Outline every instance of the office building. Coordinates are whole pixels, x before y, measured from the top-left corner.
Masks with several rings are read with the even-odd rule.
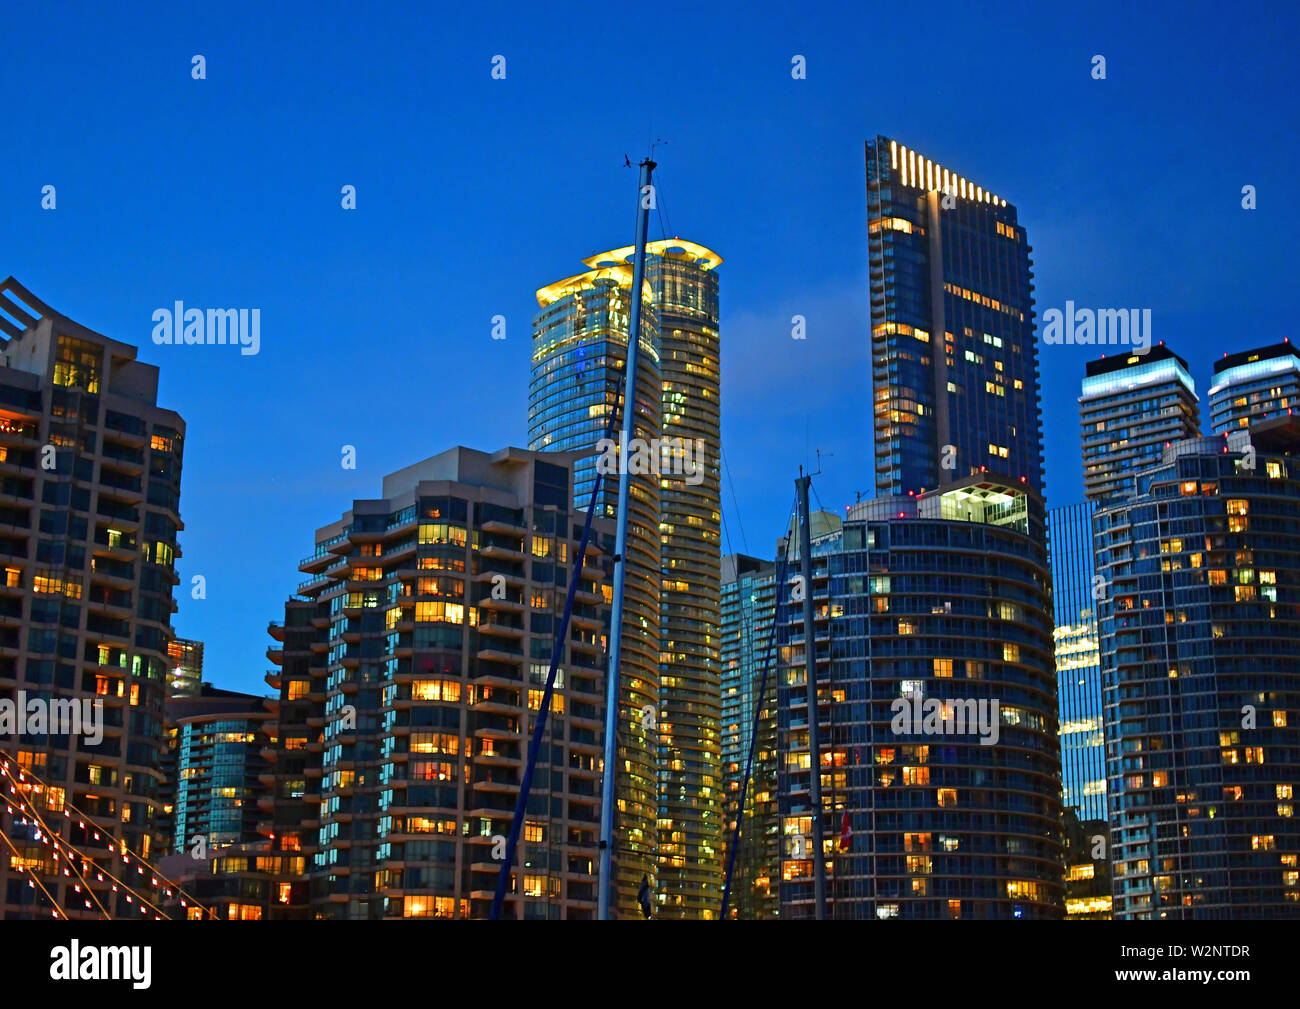
[[[919,493],[980,471],[1006,473],[1042,494],[1043,472],[1031,251],[1014,205],[975,182],[884,136],[866,142],[867,202],[876,495]]]
[[[722,674],[722,753],[726,827],[723,862],[731,847],[740,810],[740,797],[753,741],[753,762],[745,802],[742,843],[734,861],[729,904],[730,917],[742,919],[774,919],[779,915],[780,825],[777,795],[776,702],[777,673],[773,621],[776,592],[776,564],[736,552],[721,559]],[[759,696],[766,665],[766,688]]]
[[[179,500],[185,425],[177,413],[157,406],[158,369],[137,360],[135,347],[101,335],[49,308],[10,277],[0,289],[0,419],[0,700],[39,707],[50,717],[0,729],[0,751],[43,781],[58,842],[105,858],[116,843],[149,859],[161,855],[165,845],[161,824],[163,720],[180,529]],[[40,898],[18,866],[50,857],[31,819],[19,823],[0,807],[0,827],[21,854],[0,859],[0,917],[49,916],[36,910]],[[101,912],[84,908],[91,894],[114,916],[139,912],[108,880],[91,879],[84,888],[72,877],[53,872],[51,899],[72,912],[98,918]],[[114,834],[95,829],[91,821],[113,824]]]
[[[1083,502],[1048,511],[1049,549],[1052,569],[1055,657],[1059,706],[1059,725],[1064,805],[1083,820],[1106,820],[1103,720],[1095,594],[1100,594],[1094,580],[1092,529],[1093,502]]]
[[[458,447],[385,477],[379,498],[356,500],[340,518],[316,531],[314,551],[299,566],[308,577],[271,636],[285,643],[269,653],[281,669],[269,678],[280,694],[273,731],[278,746],[270,776],[280,798],[305,814],[288,849],[309,858],[308,914],[316,919],[487,918],[494,891],[585,516],[571,506],[573,454],[504,449],[494,454]],[[506,918],[589,918],[595,915],[603,719],[604,648],[608,629],[612,522],[597,517],[580,582],[505,907]],[[283,776],[281,760],[306,750],[303,778]],[[300,913],[290,878],[283,916]]]
[[[1106,357],[1088,363],[1079,401],[1082,436],[1082,453],[1085,496],[1092,501],[1133,492],[1135,473],[1159,462],[1166,445],[1199,435],[1199,408],[1194,382],[1183,359],[1161,344],[1151,347],[1146,355],[1131,354]]]
[[[1300,404],[1300,352],[1289,340],[1278,344],[1225,355],[1214,364],[1214,383],[1208,393],[1213,433],[1226,433],[1279,417],[1295,414]]]
[[[812,552],[821,786],[829,919],[1050,919],[1064,916],[1061,783],[1045,516],[1041,497],[1021,482],[976,475],[919,496],[903,495],[863,502],[851,508],[841,530],[813,541]],[[778,711],[783,858],[780,917],[812,918],[814,851],[802,603],[783,601],[777,613],[782,640]]]
[[[1107,589],[1098,605],[1115,919],[1272,919],[1300,917],[1300,822],[1293,813],[1300,776],[1300,488],[1300,419],[1284,418],[1252,427],[1253,458],[1226,445],[1223,436],[1185,440],[1166,449],[1159,465],[1137,475],[1133,496],[1100,504],[1095,517],[1097,570]]]

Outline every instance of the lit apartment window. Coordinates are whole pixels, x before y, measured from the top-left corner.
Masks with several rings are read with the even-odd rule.
[[[102,356],[102,349],[93,343],[59,335],[57,341],[56,357],[53,381],[57,385],[82,389],[91,394],[99,394]]]
[[[413,682],[411,686],[411,695],[413,700],[458,702],[461,697],[461,685],[458,681],[444,680],[419,680]]]

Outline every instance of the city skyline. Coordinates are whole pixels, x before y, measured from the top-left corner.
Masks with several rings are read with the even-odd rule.
[[[924,44],[897,38],[873,10],[613,11],[593,36],[510,2],[497,11],[320,11],[245,18],[156,6],[133,30],[91,11],[2,66],[24,152],[0,168],[0,673],[0,919],[161,918],[248,920],[502,919],[1288,919],[1300,909],[1300,667],[1300,345],[1294,342],[1289,156],[1299,153],[1289,49],[1300,8],[1227,25],[1207,2],[1178,10],[1001,11],[982,18],[943,4]],[[616,110],[556,134],[603,52],[625,76]],[[41,10],[14,15],[20,37],[46,37]]]
[[[0,220],[4,267],[43,301],[138,350],[162,371],[160,395],[191,422],[180,583],[206,576],[205,601],[178,590],[177,634],[205,642],[208,676],[230,689],[260,690],[265,664],[259,627],[277,615],[300,537],[385,473],[450,445],[525,445],[520,411],[494,405],[526,396],[531,293],[582,254],[630,242],[632,173],[620,168],[658,136],[663,218],[652,213],[651,238],[691,235],[726,255],[723,444],[740,509],[723,472],[724,550],[762,554],[785,518],[783,481],[823,449],[822,501],[837,511],[870,487],[871,442],[835,419],[869,413],[861,143],[881,132],[1008,194],[1032,240],[1038,312],[1074,303],[1153,308],[1155,331],[1189,361],[1198,388],[1208,389],[1230,316],[1249,316],[1263,346],[1287,335],[1286,242],[1297,213],[1283,194],[1297,139],[1277,129],[1288,12],[1273,33],[1219,19],[1201,4],[1173,23],[1153,13],[1025,14],[1020,23],[975,24],[959,16],[935,38],[935,70],[920,87],[907,50],[886,48],[871,74],[853,58],[866,34],[865,15],[762,10],[726,33],[717,59],[705,61],[662,26],[610,15],[610,39],[625,42],[642,26],[663,70],[691,70],[696,88],[634,96],[627,116],[593,127],[579,152],[556,145],[538,116],[584,80],[571,57],[582,47],[528,13],[503,28],[396,18],[355,39],[269,15],[261,29],[159,12],[151,27],[131,32],[95,18],[62,26],[68,44],[52,52],[16,52],[0,74],[43,78],[43,101],[14,109],[14,127],[35,153],[0,170],[11,211]],[[1060,409],[1097,347],[1041,347],[1048,507],[1078,500],[1077,430]],[[154,345],[152,313],[172,303],[261,309],[261,353]],[[333,377],[372,345],[392,350],[365,361],[383,407],[350,419],[322,407]],[[156,175],[161,138],[183,138],[179,148],[246,153],[238,160],[182,157],[183,170]],[[438,394],[437,432],[421,444],[384,433],[427,421],[431,388]],[[233,527],[252,536],[254,570],[222,549]],[[1230,139],[1227,156],[1208,163],[1198,149],[1214,133]],[[357,211],[340,209],[341,186],[357,186]],[[808,340],[790,340],[792,315],[807,317]],[[1259,210],[1242,210],[1242,185],[1256,186]],[[190,78],[192,54],[207,56],[207,79]],[[357,447],[357,470],[339,467],[342,446]],[[505,54],[507,79],[492,81],[490,59]],[[57,187],[57,210],[40,209],[44,185]],[[792,55],[807,57],[807,79],[790,77]],[[1106,80],[1090,76],[1094,53],[1108,58]],[[994,61],[990,52],[1020,49],[1024,63]],[[506,340],[490,339],[494,315],[507,320]],[[1253,53],[1249,62],[1223,58],[1239,42]],[[433,56],[419,39],[456,41]],[[20,9],[14,31],[41,32]],[[389,360],[427,360],[427,367],[399,369]]]

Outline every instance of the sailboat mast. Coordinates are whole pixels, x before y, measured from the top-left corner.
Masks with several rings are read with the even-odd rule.
[[[641,161],[638,191],[638,210],[624,381],[622,429],[619,434],[619,480],[615,558],[607,675],[601,808],[598,913],[599,920],[609,920],[612,889],[616,764],[620,686],[620,664],[629,503],[628,444],[633,433],[636,408],[637,368],[649,209],[652,202],[651,176],[656,164],[648,158]]]

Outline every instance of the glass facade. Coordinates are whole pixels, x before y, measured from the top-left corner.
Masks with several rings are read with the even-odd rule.
[[[722,878],[721,693],[719,587],[720,541],[718,255],[688,240],[672,239],[648,243],[638,378],[638,410],[632,436],[651,446],[657,472],[633,476],[622,672],[625,735],[620,735],[618,913],[636,915],[636,895],[643,874],[649,877],[660,917],[710,918],[718,912]],[[541,310],[535,320],[530,395],[530,447],[542,450],[565,449],[590,454],[578,464],[575,499],[585,508],[594,472],[593,454],[621,388],[634,248],[629,247],[598,253],[583,261],[590,271],[539,290]],[[612,473],[601,489],[605,515],[615,515],[618,479]],[[641,714],[650,707],[658,712],[652,727]]]
[[[1055,657],[1060,711],[1059,717],[1062,766],[1063,801],[1083,821],[1104,821],[1106,817],[1103,718],[1094,579],[1092,528],[1093,502],[1084,502],[1048,511],[1048,526],[1053,587]]]
[[[772,635],[776,588],[774,563],[741,554],[732,554],[722,559],[721,611],[722,625],[722,752],[726,826],[723,861],[733,839],[756,714],[758,723],[751,778],[746,796],[743,840],[734,864],[729,906],[731,917],[742,919],[771,919],[779,916],[780,826],[777,792],[776,705],[777,672],[775,646]],[[758,696],[770,647],[772,660],[763,697]]]
[[[1087,363],[1080,399],[1084,493],[1091,501],[1133,492],[1136,471],[1158,463],[1166,445],[1199,435],[1199,408],[1194,383],[1184,360],[1160,344],[1144,355],[1120,355]]]
[[[1008,473],[1041,493],[1043,484],[1037,357],[1030,249],[1014,205],[890,139],[879,136],[866,144],[875,479],[877,495],[917,493],[977,472]]]
[[[196,694],[168,701],[169,751],[166,759],[171,805],[171,851],[183,855],[199,850],[212,854],[223,848],[262,839],[256,828],[261,816],[257,800],[266,791],[258,780],[268,765],[261,753],[267,742],[260,730],[267,716],[261,697],[204,687]]]
[[[829,918],[1060,918],[1064,915],[1057,706],[1042,498],[1022,488],[971,478],[920,498],[906,496],[865,502],[851,510],[840,532],[813,542],[813,586],[818,659],[818,711]],[[813,896],[809,764],[802,603],[788,602],[780,607],[781,658],[778,709],[782,835],[781,917],[811,917]],[[847,847],[840,845],[844,824],[852,831]]]
[[[1300,407],[1300,352],[1288,342],[1223,356],[1214,366],[1214,384],[1209,391],[1212,430],[1216,433],[1225,433],[1275,418],[1294,414]]]
[[[626,355],[632,268],[617,262],[553,284],[537,292],[541,309],[534,321],[529,403],[529,446],[533,450],[578,452],[572,498],[574,507],[586,509],[597,470],[597,444],[605,435],[608,417],[620,402]],[[644,875],[656,893],[658,847],[656,721],[660,703],[660,600],[661,588],[660,483],[653,472],[631,476],[620,675],[620,706],[616,798],[614,871],[617,894],[610,905],[620,917],[640,916],[636,897]],[[636,402],[629,441],[658,442],[662,427],[662,390],[658,317],[648,281],[643,291]],[[617,513],[618,481],[616,470],[602,480],[597,512],[612,519]]]
[[[1138,475],[1133,497],[1100,503],[1095,520],[1097,573],[1104,579],[1105,593],[1098,607],[1103,682],[1114,917],[1218,920],[1300,916],[1300,826],[1294,815],[1294,793],[1300,779],[1300,670],[1296,657],[1300,630],[1300,443],[1294,428],[1267,442],[1261,436],[1254,459],[1226,450],[1222,437],[1186,440],[1165,451],[1161,464]]]

